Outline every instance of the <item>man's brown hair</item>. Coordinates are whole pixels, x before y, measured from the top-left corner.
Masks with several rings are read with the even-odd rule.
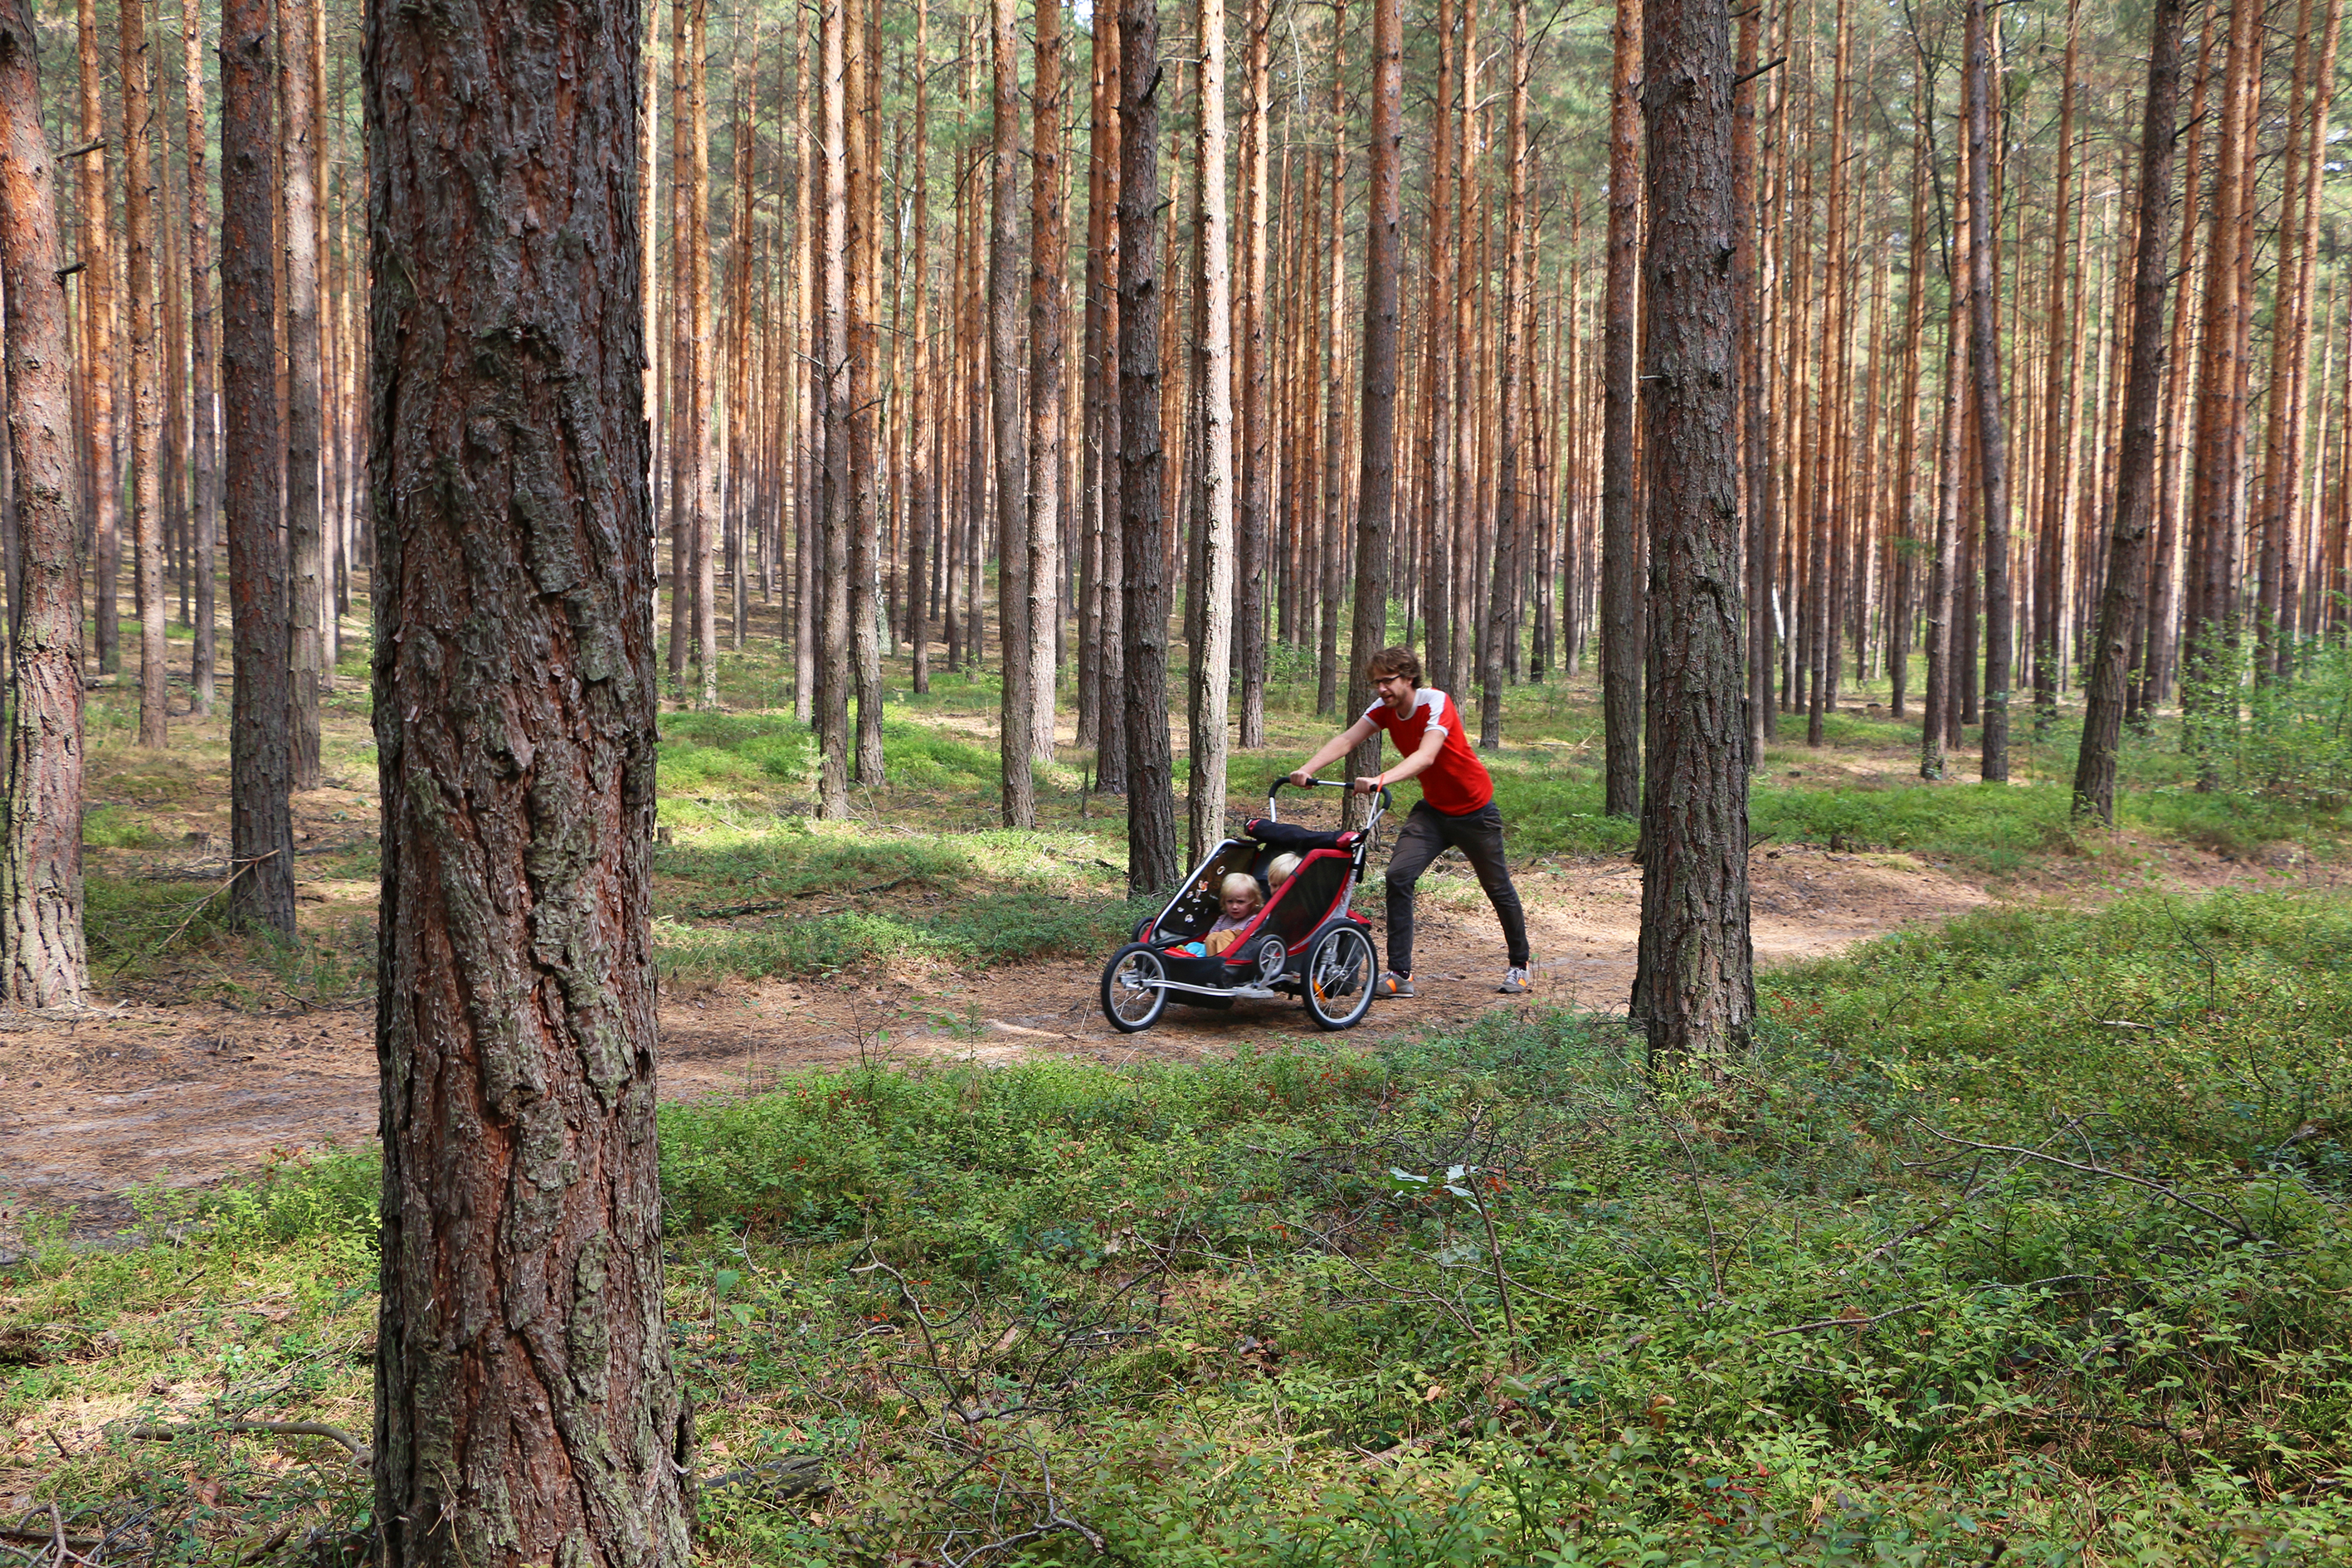
[[[1381,649],[1370,657],[1366,668],[1368,676],[1376,680],[1386,676],[1401,676],[1418,687],[1423,676],[1422,668],[1418,659],[1411,649],[1401,647],[1391,647]]]

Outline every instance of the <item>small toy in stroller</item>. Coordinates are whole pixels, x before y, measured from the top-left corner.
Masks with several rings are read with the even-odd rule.
[[[1099,994],[1105,1016],[1121,1032],[1139,1032],[1157,1023],[1169,1002],[1223,1009],[1236,1001],[1299,996],[1316,1025],[1335,1031],[1360,1023],[1372,1000],[1379,963],[1369,922],[1350,909],[1371,848],[1376,826],[1390,806],[1387,790],[1380,791],[1370,818],[1360,831],[1318,831],[1279,821],[1276,795],[1288,780],[1278,778],[1269,790],[1266,816],[1245,823],[1243,837],[1224,839],[1207,856],[1159,915],[1138,925],[1133,941],[1113,954],[1103,973]],[[1220,916],[1220,891],[1226,879],[1238,871],[1256,879],[1266,897],[1222,952],[1208,952],[1202,940]],[[1286,879],[1268,887],[1268,868],[1287,853],[1298,862]],[[1339,781],[1315,780],[1315,786],[1346,788]]]

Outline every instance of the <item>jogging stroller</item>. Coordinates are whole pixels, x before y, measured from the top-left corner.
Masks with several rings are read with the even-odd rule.
[[[1388,791],[1380,790],[1370,819],[1360,831],[1318,831],[1279,820],[1276,795],[1288,780],[1279,778],[1268,791],[1266,816],[1244,823],[1244,837],[1223,840],[1207,856],[1159,915],[1139,923],[1131,942],[1113,954],[1103,973],[1099,994],[1106,1017],[1119,1032],[1139,1032],[1157,1023],[1170,1000],[1195,1006],[1226,1009],[1235,1001],[1299,996],[1315,1024],[1328,1030],[1346,1029],[1360,1022],[1370,1005],[1379,967],[1370,923],[1351,910],[1352,896],[1364,873],[1378,823],[1389,809]],[[1214,955],[1189,952],[1219,918],[1221,883],[1234,871],[1255,877],[1268,896],[1228,948]],[[1267,867],[1286,851],[1301,857],[1297,869],[1278,887],[1267,888]],[[1314,786],[1346,788],[1339,781],[1315,780]]]

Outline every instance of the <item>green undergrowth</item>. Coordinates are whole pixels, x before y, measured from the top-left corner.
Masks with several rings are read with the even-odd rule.
[[[656,851],[656,954],[665,974],[810,976],[882,969],[908,958],[969,967],[1108,951],[1154,905],[1124,896],[1122,847],[1078,835],[993,831],[877,836],[855,826],[787,816],[759,825],[681,834]]]
[[[713,1473],[814,1461],[831,1489],[792,1500],[734,1485],[706,1494],[702,1549],[713,1563],[1339,1564],[2341,1563],[2352,1555],[2352,902],[2333,896],[2221,896],[1979,917],[1763,979],[1758,1048],[1713,1072],[1650,1083],[1621,1024],[1569,1012],[1497,1012],[1467,1031],[1364,1053],[1345,1040],[1187,1065],[1046,1060],[803,1072],[758,1098],[662,1111],[671,1328]],[[317,1441],[192,1436],[168,1450],[101,1434],[53,1464],[39,1433],[69,1408],[113,1421],[250,1418],[366,1424],[374,1164],[358,1152],[279,1167],[257,1184],[199,1199],[151,1193],[131,1251],[74,1252],[47,1232],[0,1284],[1,1409],[45,1500],[185,1521],[178,1562],[222,1562],[289,1521],[319,1531],[360,1518],[364,1487]]]

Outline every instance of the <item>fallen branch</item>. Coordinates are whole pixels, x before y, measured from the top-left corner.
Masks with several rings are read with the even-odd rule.
[[[795,908],[799,900],[837,890],[824,886],[802,890],[783,900],[687,910],[686,919],[725,919],[777,912]],[[907,874],[881,883],[852,890],[847,896],[854,898],[887,890],[923,875],[919,872]]]
[[[1931,1136],[1944,1142],[1986,1151],[2011,1153],[2087,1174],[2120,1181],[2149,1190],[2214,1221],[2244,1241],[2259,1242],[2262,1238],[2243,1223],[2230,1218],[2190,1199],[2174,1188],[2154,1181],[2102,1166],[2064,1160],[2038,1150],[1981,1142],[1944,1133],[1916,1116],[1909,1118]]]
[[[143,1423],[123,1429],[122,1436],[135,1439],[171,1441],[182,1436],[217,1432],[236,1434],[252,1433],[323,1437],[337,1443],[351,1452],[354,1465],[366,1466],[372,1463],[371,1451],[348,1433],[326,1424],[303,1422],[253,1422],[238,1421],[173,1426]]]
[[[184,932],[202,910],[215,900],[228,892],[238,879],[255,866],[274,858],[280,851],[273,849],[262,855],[249,858],[237,864],[235,870],[216,888],[191,904],[178,924],[159,942],[146,950],[146,954],[161,953]],[[112,973],[119,973],[142,953],[135,952],[126,956]]]

